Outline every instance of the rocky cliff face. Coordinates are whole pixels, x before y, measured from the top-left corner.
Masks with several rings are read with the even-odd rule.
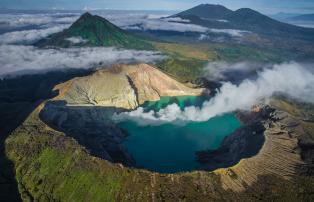
[[[127,109],[134,109],[146,101],[154,101],[159,100],[161,96],[173,96],[196,95],[201,95],[204,89],[196,89],[190,88],[178,82],[159,70],[147,64],[139,64],[137,65],[117,65],[108,69],[100,70],[89,76],[80,78],[76,78],[65,83],[59,85],[54,89],[59,91],[59,96],[54,100],[64,100],[68,105],[75,106],[96,106],[113,107]]]
[[[258,111],[253,111],[247,114],[243,113],[239,113],[239,118],[244,122],[245,126],[239,129],[233,134],[225,138],[220,148],[215,150],[199,152],[199,160],[203,165],[205,170],[212,170],[221,176],[221,181],[223,185],[224,189],[233,191],[237,193],[244,191],[249,186],[253,186],[258,181],[264,181],[259,176],[268,176],[272,175],[280,179],[291,181],[307,176],[313,172],[313,155],[307,155],[313,152],[313,132],[307,132],[303,121],[297,117],[295,117],[288,113],[277,108],[266,106]],[[227,169],[221,169],[215,170],[222,167]],[[302,146],[304,141],[306,147]],[[255,150],[257,145],[259,150]]]

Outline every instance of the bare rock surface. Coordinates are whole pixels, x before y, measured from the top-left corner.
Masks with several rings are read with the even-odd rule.
[[[121,108],[128,109],[134,109],[146,101],[155,101],[159,100],[161,96],[170,96],[201,95],[204,89],[195,89],[188,87],[181,83],[173,79],[159,70],[147,64],[139,64],[137,65],[117,65],[107,69],[98,70],[92,75],[80,78],[76,78],[62,84],[56,86],[55,90],[59,90],[59,96],[54,100],[62,100],[66,101],[67,105],[78,106],[100,106]]]
[[[306,139],[307,144],[310,144],[308,135],[303,129],[300,120],[283,111],[274,109],[270,111],[268,105],[261,112],[253,112],[248,115],[244,115],[240,116],[246,125],[231,135],[225,138],[220,148],[216,150],[204,151],[198,153],[199,160],[203,165],[204,169],[216,171],[213,172],[219,175],[223,189],[235,192],[242,192],[259,180],[259,176],[275,176],[289,181],[303,175],[308,173],[312,163],[307,159],[303,158],[302,140]],[[256,145],[256,141],[262,137],[264,138],[262,146],[256,154],[246,155],[250,150],[251,144]],[[221,169],[216,170],[218,167],[226,167]]]

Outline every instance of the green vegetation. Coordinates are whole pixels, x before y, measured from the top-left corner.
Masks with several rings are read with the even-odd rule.
[[[209,51],[208,49],[194,46],[192,45],[186,45],[174,43],[154,43],[154,47],[161,52],[168,56],[166,59],[157,63],[156,66],[160,69],[176,79],[181,82],[195,82],[198,78],[202,76],[204,66],[209,62],[217,59],[217,55],[215,51]]]
[[[81,46],[113,46],[117,47],[135,49],[146,50],[150,50],[154,47],[147,41],[143,40],[136,36],[121,29],[100,16],[94,16],[88,13],[83,14],[70,28],[58,33],[52,35],[47,38],[40,41],[35,44],[40,47],[49,46],[60,47]],[[83,41],[76,44],[68,40],[68,39],[72,37],[80,37]]]
[[[200,47],[196,47],[192,45],[186,45],[175,43],[153,43],[154,47],[158,50],[169,55],[170,56],[182,59],[187,59],[206,60],[213,60],[217,58],[217,54],[215,52],[206,50],[207,49],[203,49]]]
[[[36,115],[33,114],[25,124],[28,129],[23,128],[17,131],[18,137],[12,137],[13,142],[8,141],[7,149],[10,150],[10,156],[14,158],[22,161],[16,169],[16,175],[22,199],[26,201],[32,200],[47,201],[55,200],[60,201],[114,201],[120,188],[120,180],[122,176],[117,170],[104,167],[100,170],[98,166],[91,159],[87,157],[87,152],[72,141],[67,141],[65,137],[61,134],[57,134],[43,128],[43,124],[36,125]],[[36,130],[39,134],[33,135]]]
[[[177,80],[181,82],[193,82],[197,80],[200,76],[202,76],[203,71],[203,67],[207,64],[208,61],[192,59],[169,58],[169,59],[164,60],[156,64],[158,68],[162,70],[172,76]]]
[[[86,74],[90,71],[82,70],[70,70],[68,71],[54,72],[38,75],[28,75],[11,78],[8,78],[0,80],[0,147],[0,189],[2,190],[0,193],[0,200],[5,199],[4,201],[19,201],[20,197],[17,188],[17,184],[15,178],[15,171],[13,162],[8,159],[5,153],[5,141],[9,134],[22,124],[21,123],[25,120],[38,104],[38,101],[42,99],[47,99],[53,96],[52,89],[57,83],[63,82],[72,78],[75,76],[81,76]]]
[[[198,45],[192,44],[186,45],[174,43],[153,43],[155,49],[163,53],[168,57],[164,60],[157,63],[156,66],[173,77],[182,82],[190,82],[194,83],[198,78],[204,76],[204,68],[209,61],[218,61],[237,62],[248,61],[260,63],[278,63],[292,59],[298,56],[287,51],[267,49],[269,48],[254,47],[246,45],[234,44],[220,44]]]
[[[239,45],[233,44],[235,45],[226,45],[220,44],[222,45],[213,45],[211,48],[216,51],[219,56],[219,59],[225,61],[233,62],[240,61],[245,61],[266,62],[279,62],[283,61],[285,56],[282,52],[276,51],[272,51],[265,49],[249,47],[250,46]]]

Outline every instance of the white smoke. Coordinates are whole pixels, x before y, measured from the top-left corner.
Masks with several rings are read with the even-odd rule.
[[[215,62],[209,62],[205,68],[205,76],[211,80],[224,80],[229,78],[225,75],[232,72],[233,76],[238,77],[239,79],[240,75],[238,74],[246,74],[246,76],[250,73],[256,72],[265,68],[268,65],[263,64],[245,61],[233,63],[230,63],[222,61],[219,61]]]
[[[185,122],[190,121],[201,122],[206,121],[215,116],[239,110],[248,110],[255,104],[263,101],[265,102],[276,93],[281,93],[304,102],[314,103],[314,74],[302,65],[297,63],[292,62],[279,65],[275,65],[271,68],[260,71],[256,80],[244,80],[241,84],[237,85],[231,84],[230,82],[224,83],[215,96],[208,101],[205,101],[201,107],[189,106],[181,110],[177,104],[172,104],[157,112],[152,111],[146,112],[140,107],[134,111],[117,114],[114,115],[114,120],[118,121],[129,120],[135,121],[139,124],[162,124],[172,122]]]

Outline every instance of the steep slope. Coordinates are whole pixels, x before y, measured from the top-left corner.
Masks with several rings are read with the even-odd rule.
[[[113,46],[126,48],[141,49],[153,49],[150,43],[139,38],[123,30],[101,17],[96,15],[92,15],[89,13],[85,13],[75,22],[67,29],[59,33],[53,34],[45,39],[38,41],[35,45],[42,47],[49,46],[59,47],[82,46]]]
[[[172,96],[195,95],[199,95],[202,93],[202,89],[192,89],[180,83],[166,75],[166,74],[155,68],[146,64],[141,64],[137,65],[118,65],[108,69],[100,70],[89,76],[80,78],[76,78],[60,85],[55,88],[61,93],[55,100],[64,100],[68,105],[91,106],[101,106],[121,108],[129,109],[133,109],[144,103],[146,101],[154,101],[159,100],[161,96]]]

